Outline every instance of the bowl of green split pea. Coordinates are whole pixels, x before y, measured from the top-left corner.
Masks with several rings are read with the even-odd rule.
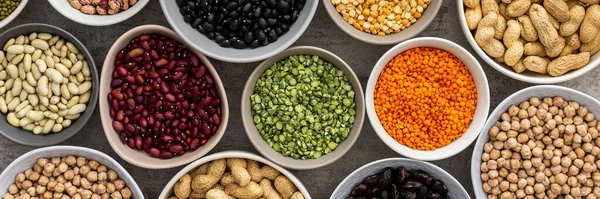
[[[18,16],[24,8],[28,2],[28,0],[0,0],[0,28],[2,28],[8,24]]]
[[[334,162],[343,156],[352,146],[360,135],[365,116],[364,93],[357,77],[350,66],[335,54],[320,48],[308,46],[298,46],[289,49],[263,62],[256,68],[247,81],[243,91],[241,109],[243,125],[252,144],[265,157],[278,164],[290,169],[305,170],[322,167]]]

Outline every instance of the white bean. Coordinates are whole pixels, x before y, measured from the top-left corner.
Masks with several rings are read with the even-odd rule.
[[[66,128],[70,126],[72,122],[71,120],[67,119],[65,119],[62,123],[63,127]]]
[[[0,97],[0,111],[3,113],[7,113],[8,110],[7,105],[7,104],[4,98]]]
[[[17,37],[15,43],[17,45],[23,45],[25,42],[25,37],[22,35],[21,35]]]
[[[61,87],[59,83],[51,83],[50,86],[51,84],[51,89],[53,94],[58,97],[59,96],[61,95],[61,90],[60,86]]]
[[[20,120],[16,117],[15,113],[12,113],[12,112],[7,115],[7,119],[8,123],[16,127],[19,127]]]
[[[8,64],[8,65],[6,69],[6,70],[11,78],[18,78],[18,69],[16,65],[12,64]]]
[[[15,55],[11,60],[11,63],[15,65],[19,64],[23,59],[24,58],[24,54],[19,54]]]
[[[28,105],[29,105],[29,101],[25,100],[26,101],[22,101],[16,108],[15,106],[15,111],[19,112],[20,111]],[[18,99],[20,98],[16,98],[14,99]]]
[[[62,48],[65,43],[65,40],[63,39],[61,39],[57,42],[56,42],[55,46],[58,48]]]
[[[22,128],[29,131],[33,131],[33,130],[36,125],[32,123],[29,124],[25,126],[22,126]]]
[[[47,61],[41,60],[43,59],[38,59],[37,61],[36,59],[36,64],[40,72],[44,73],[46,71],[47,67],[47,65],[48,59],[45,60]],[[53,63],[52,61],[51,63]]]
[[[28,72],[26,76],[26,80],[29,85],[32,86],[37,86],[37,81],[33,75],[33,73],[32,72]],[[32,93],[34,92],[29,92]]]
[[[70,74],[73,75],[78,73],[82,70],[83,66],[83,62],[81,61],[76,62],[73,66],[72,66],[70,70]]]
[[[19,63],[17,67],[18,67],[18,75],[20,79],[24,80],[26,78],[26,74],[25,69],[23,62],[22,62],[20,63]]]
[[[26,100],[29,93],[26,91],[22,91],[19,95],[19,99],[22,101],[25,101]]]
[[[8,107],[7,105],[9,111],[14,111],[16,108],[20,103],[20,102],[19,98],[12,98],[12,100],[8,103]]]
[[[71,94],[76,95],[80,93],[79,91],[79,87],[74,83],[68,83],[68,89]]]
[[[50,99],[50,104],[56,104],[60,102],[60,97],[56,96],[52,96]]]
[[[58,71],[52,68],[48,68],[45,73],[48,77],[52,82],[61,83],[62,83],[63,79],[62,81],[63,77],[62,74]]]
[[[24,53],[31,54],[35,52],[36,51],[35,47],[34,47],[30,45],[23,45],[24,49]]]
[[[59,54],[61,58],[66,58],[68,54],[68,48],[66,46],[62,46],[60,49],[60,54]]]
[[[43,116],[47,118],[55,120],[59,118],[59,115],[53,112],[49,111],[45,111],[44,113],[43,111]]]
[[[64,115],[65,119],[73,120],[77,119],[82,115],[80,114],[76,114],[74,115],[69,115],[65,116]]]
[[[48,41],[49,45],[53,45],[57,43],[58,40],[59,42],[60,37],[58,36],[54,36]]]
[[[15,44],[15,40],[16,39],[12,38],[6,42],[3,48],[3,51],[7,51],[8,47],[9,47]]]
[[[41,95],[41,96],[45,96],[47,95],[49,91],[48,90],[48,77],[46,76],[42,76],[38,81],[37,89],[37,93]]]
[[[39,70],[39,66],[38,68],[37,64],[32,64],[32,70],[31,72],[33,76],[36,81],[40,79],[39,78],[43,75],[42,74]],[[36,84],[37,86],[37,83]]]
[[[79,90],[78,94],[79,93],[84,93],[91,89],[92,85],[90,81],[87,81],[82,84],[78,86]]]
[[[69,60],[70,59],[65,58],[61,58],[60,63],[61,63],[69,69],[72,68],[73,64],[74,63]]]
[[[44,119],[44,113],[40,111],[30,111],[26,113],[26,117],[33,121],[39,121],[43,119]]]
[[[25,50],[23,45],[13,45],[9,47],[8,46],[7,53],[15,54],[19,54],[24,53],[24,49]]]
[[[33,94],[29,94],[27,98],[30,102],[32,104],[30,105],[37,106],[39,102],[39,99],[37,95]]]
[[[26,107],[17,112],[16,116],[20,119],[25,117],[27,112],[31,111],[34,108],[30,105],[26,105],[28,106],[24,106]],[[23,124],[22,126],[24,126]]]
[[[47,106],[51,105],[49,103],[49,99],[45,96],[38,96],[40,101],[42,105],[47,107]]]
[[[68,114],[69,115],[74,115],[84,112],[86,109],[86,105],[84,104],[78,104],[74,106],[69,109]]]
[[[57,133],[61,131],[62,131],[63,127],[61,124],[54,124],[51,130],[53,133]]]
[[[80,96],[80,103],[85,103],[89,102],[89,100],[91,97],[91,91],[89,91],[81,95]]]
[[[14,83],[12,89],[11,93],[12,91],[13,96],[16,96],[20,94],[22,89],[22,80],[17,78]]]
[[[52,128],[54,125],[55,124],[55,120],[50,120],[46,121],[46,122],[43,127],[42,133],[44,134],[48,134],[52,129]]]
[[[39,37],[36,36],[38,35],[37,32],[32,32],[31,34],[30,32],[29,38],[28,36],[29,40],[33,40]]]
[[[80,98],[79,96],[75,96],[71,98],[66,105],[69,109],[76,105],[80,102]]]
[[[61,94],[65,99],[69,99],[71,98],[71,94],[69,90],[69,89],[66,84],[62,84],[60,87]],[[70,82],[69,85],[71,84]]]
[[[1,71],[0,72],[0,80],[6,80],[6,79],[8,76],[7,72],[5,71],[7,70],[3,70]]]
[[[35,89],[34,87],[30,85],[28,81],[22,81],[22,86],[24,90],[28,93],[35,93]]]
[[[79,51],[75,45],[70,42],[67,42],[66,45],[67,46],[69,51],[74,53],[77,54],[79,53]]]
[[[36,61],[41,58],[42,54],[42,51],[38,49],[37,49],[33,52],[32,56],[32,60]]]
[[[45,50],[49,49],[49,45],[48,42],[45,41],[40,39],[35,39],[31,41],[31,45],[35,47],[36,48],[43,50]]]
[[[60,102],[56,104],[59,109],[62,110],[68,109],[66,105],[67,104],[65,104],[61,102]]]
[[[29,72],[31,70],[32,64],[32,56],[29,54],[25,54],[24,61],[23,59],[24,63],[23,61],[24,66],[24,70],[25,72]]]
[[[53,112],[56,112],[60,110],[57,105],[52,104],[48,106],[48,109]]]
[[[63,76],[68,77],[70,76],[70,71],[64,64],[60,63],[55,63],[55,69],[63,75]]]
[[[7,90],[13,89],[12,88],[13,84],[15,79],[13,78],[6,80],[5,83],[4,88],[5,86]]]
[[[50,40],[52,37],[52,35],[48,33],[38,33],[37,36],[37,38],[44,40]]]

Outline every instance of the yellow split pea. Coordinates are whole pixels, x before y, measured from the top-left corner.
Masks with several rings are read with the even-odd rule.
[[[342,15],[343,19],[356,28],[360,30],[371,34],[383,36],[389,34],[399,32],[417,21],[428,6],[432,0],[331,0],[337,11]]]

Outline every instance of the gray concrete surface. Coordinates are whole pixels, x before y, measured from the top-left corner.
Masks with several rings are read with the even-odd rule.
[[[45,0],[32,0],[20,16],[6,28],[21,24],[37,22],[55,25],[65,29],[80,39],[91,52],[97,65],[101,66],[105,56],[113,42],[123,33],[137,25],[150,24],[169,25],[163,15],[158,0],[153,0],[137,15],[119,24],[106,27],[89,27],[71,21],[59,14]],[[369,122],[365,121],[364,127],[359,139],[351,150],[342,158],[329,166],[309,171],[292,171],[307,187],[313,198],[320,199],[328,198],[335,188],[346,176],[357,168],[372,161],[384,158],[399,157],[399,155],[388,148],[376,135]],[[332,51],[350,64],[360,79],[364,87],[373,66],[381,55],[392,46],[379,46],[363,43],[348,36],[335,25],[326,13],[323,7],[319,5],[318,11],[308,29],[294,45],[313,45]],[[211,153],[228,150],[242,150],[257,153],[245,135],[239,112],[242,89],[246,80],[257,63],[243,64],[233,64],[212,60],[224,82],[232,112],[226,135]],[[157,198],[164,186],[180,168],[164,170],[150,170],[139,168],[125,162],[116,155],[107,142],[101,126],[98,107],[83,132],[60,144],[83,146],[103,151],[118,160],[135,178],[147,198]],[[434,21],[419,37],[428,36],[445,38],[458,43],[474,54],[460,29],[456,9],[456,1],[446,0]],[[479,59],[488,77],[491,93],[491,110],[505,98],[518,90],[531,85],[506,77],[489,66]],[[445,160],[432,162],[451,173],[473,196],[469,168],[473,144],[461,153]],[[596,98],[600,97],[597,78],[600,74],[600,70],[594,70],[584,76],[560,85],[571,87],[584,92]],[[0,137],[0,170],[4,170],[14,159],[33,148],[19,145]]]

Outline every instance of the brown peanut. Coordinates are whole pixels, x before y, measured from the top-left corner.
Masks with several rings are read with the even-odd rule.
[[[499,11],[499,6],[496,0],[481,0],[481,2],[482,12],[484,16],[488,15],[490,13],[498,13]]]
[[[592,42],[584,43],[581,45],[579,51],[582,52],[590,52],[591,55],[595,54],[600,51],[600,34],[596,36],[596,37]]]
[[[466,8],[465,13],[466,23],[470,30],[474,30],[476,29],[479,22],[482,18],[483,17],[481,7],[479,5],[474,8]]]
[[[523,44],[519,41],[520,35],[520,31],[521,26],[518,22],[514,20],[510,20],[507,24],[508,24],[508,28],[507,28],[503,38],[504,43],[507,49],[504,55],[504,62],[510,66],[514,66],[521,58],[523,54],[524,49]]]
[[[523,59],[521,59],[513,66],[513,70],[517,73],[521,73],[525,71],[526,69],[525,65],[523,63]]]
[[[565,1],[561,0],[544,0],[543,5],[547,12],[559,22],[565,22],[570,19],[570,15],[569,8]]]
[[[524,15],[529,9],[531,5],[531,1],[529,0],[514,0],[507,6],[506,10],[506,14],[511,17],[518,17]]]
[[[503,38],[504,33],[507,27],[507,22],[505,18],[501,15],[498,14],[498,20],[495,26],[494,27],[495,35],[494,33],[494,38],[499,40]]]
[[[573,34],[573,35],[566,37],[566,45],[562,52],[560,56],[563,56],[573,54],[573,52],[580,48],[581,43],[580,42],[578,34]]]
[[[482,19],[478,25],[475,35],[475,39],[478,44],[489,56],[494,57],[499,57],[504,55],[505,49],[503,44],[498,40],[494,38],[495,33],[494,31],[494,27],[497,22],[498,18],[498,14],[494,12],[491,12]]]
[[[565,41],[563,37],[559,36],[558,32],[553,26],[550,20],[551,17],[540,4],[533,4],[530,9],[529,15],[534,26],[538,33],[539,38],[541,42],[544,46],[546,50],[546,54],[550,57],[555,57],[559,55],[562,51],[565,45]]]
[[[520,22],[522,26],[521,33],[521,37],[526,41],[531,41],[529,42],[537,41],[538,39],[538,35],[537,31],[533,25],[529,16],[528,15],[518,16],[518,21]]]
[[[523,63],[526,69],[532,71],[532,72],[536,72],[542,74],[546,74],[547,72],[547,66],[550,61],[549,59],[536,56],[528,56],[523,59]]]
[[[530,56],[536,56],[545,57],[546,55],[544,46],[538,41],[534,41],[536,42],[529,42],[524,45],[524,54]]]
[[[589,5],[593,4],[597,4],[600,3],[600,0],[578,0],[581,2],[587,4],[591,4]]]
[[[471,8],[475,8],[479,6],[480,6],[480,0],[463,0],[463,4],[468,7]]]
[[[581,24],[579,36],[582,43],[588,43],[594,40],[599,33],[600,27],[600,5],[596,4],[595,4],[588,7],[584,18]]]
[[[585,14],[585,8],[582,6],[578,4],[573,4],[575,5],[571,6],[569,10],[570,16],[569,20],[560,24],[560,28],[559,29],[560,35],[565,37],[568,36],[575,34],[579,28],[584,18]]]
[[[581,68],[588,64],[589,63],[590,53],[588,52],[583,52],[581,53],[562,56],[550,62],[547,69],[548,73],[552,76],[559,76],[564,74],[569,71]]]

